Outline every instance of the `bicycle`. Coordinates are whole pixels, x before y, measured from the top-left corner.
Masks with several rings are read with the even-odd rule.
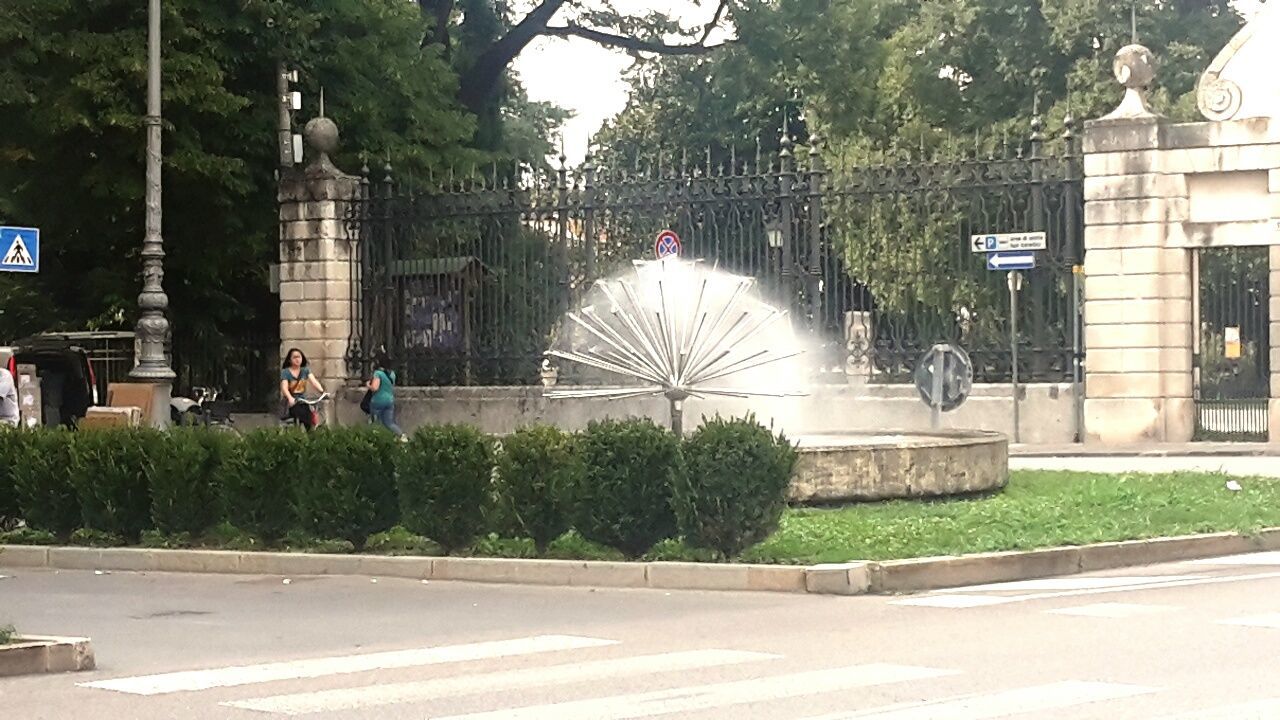
[[[295,397],[295,402],[299,404],[303,404],[309,407],[312,413],[313,422],[312,428],[320,427],[323,423],[323,416],[321,409],[324,403],[330,399],[330,394],[326,392],[314,399],[299,396]],[[282,420],[282,424],[286,426],[299,426],[300,423],[297,418],[287,414]]]

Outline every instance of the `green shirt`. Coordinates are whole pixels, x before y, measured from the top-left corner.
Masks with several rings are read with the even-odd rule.
[[[378,390],[376,390],[370,400],[370,406],[379,408],[394,405],[394,395],[395,375],[394,371],[388,372],[380,369],[374,372],[374,376],[379,382]]]

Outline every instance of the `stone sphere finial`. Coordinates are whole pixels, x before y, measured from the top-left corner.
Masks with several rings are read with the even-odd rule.
[[[1154,81],[1156,72],[1156,62],[1154,54],[1145,46],[1134,43],[1123,47],[1117,52],[1113,65],[1113,71],[1118,82],[1125,87],[1125,95],[1120,105],[1104,119],[1130,119],[1159,117],[1150,108],[1145,94]]]
[[[1141,90],[1150,87],[1155,78],[1156,62],[1154,54],[1145,46],[1138,44],[1129,44],[1118,51],[1113,64],[1113,71],[1118,82],[1128,89]]]
[[[327,117],[322,116],[314,118],[307,123],[304,129],[304,137],[308,146],[317,153],[317,157],[310,165],[318,167],[327,167],[332,165],[329,155],[337,151],[339,140],[339,131],[335,122]]]

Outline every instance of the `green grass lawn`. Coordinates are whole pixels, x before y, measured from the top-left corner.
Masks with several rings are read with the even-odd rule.
[[[1015,471],[1006,490],[982,497],[933,501],[894,501],[829,509],[799,509],[787,511],[776,534],[742,554],[741,562],[802,564],[859,560],[881,560],[1047,547],[1223,531],[1249,532],[1280,525],[1280,479],[1238,478],[1244,490],[1233,492],[1224,488],[1229,478],[1217,474],[1187,473],[1164,475],[1101,475],[1063,472]]]

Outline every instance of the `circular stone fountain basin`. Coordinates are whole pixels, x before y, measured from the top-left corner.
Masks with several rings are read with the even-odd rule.
[[[1008,440],[1002,434],[978,431],[939,431],[924,433],[809,435],[797,438],[799,454],[787,498],[792,504],[824,504],[882,500],[896,498],[925,498],[988,491],[1004,487],[1008,480]]]

